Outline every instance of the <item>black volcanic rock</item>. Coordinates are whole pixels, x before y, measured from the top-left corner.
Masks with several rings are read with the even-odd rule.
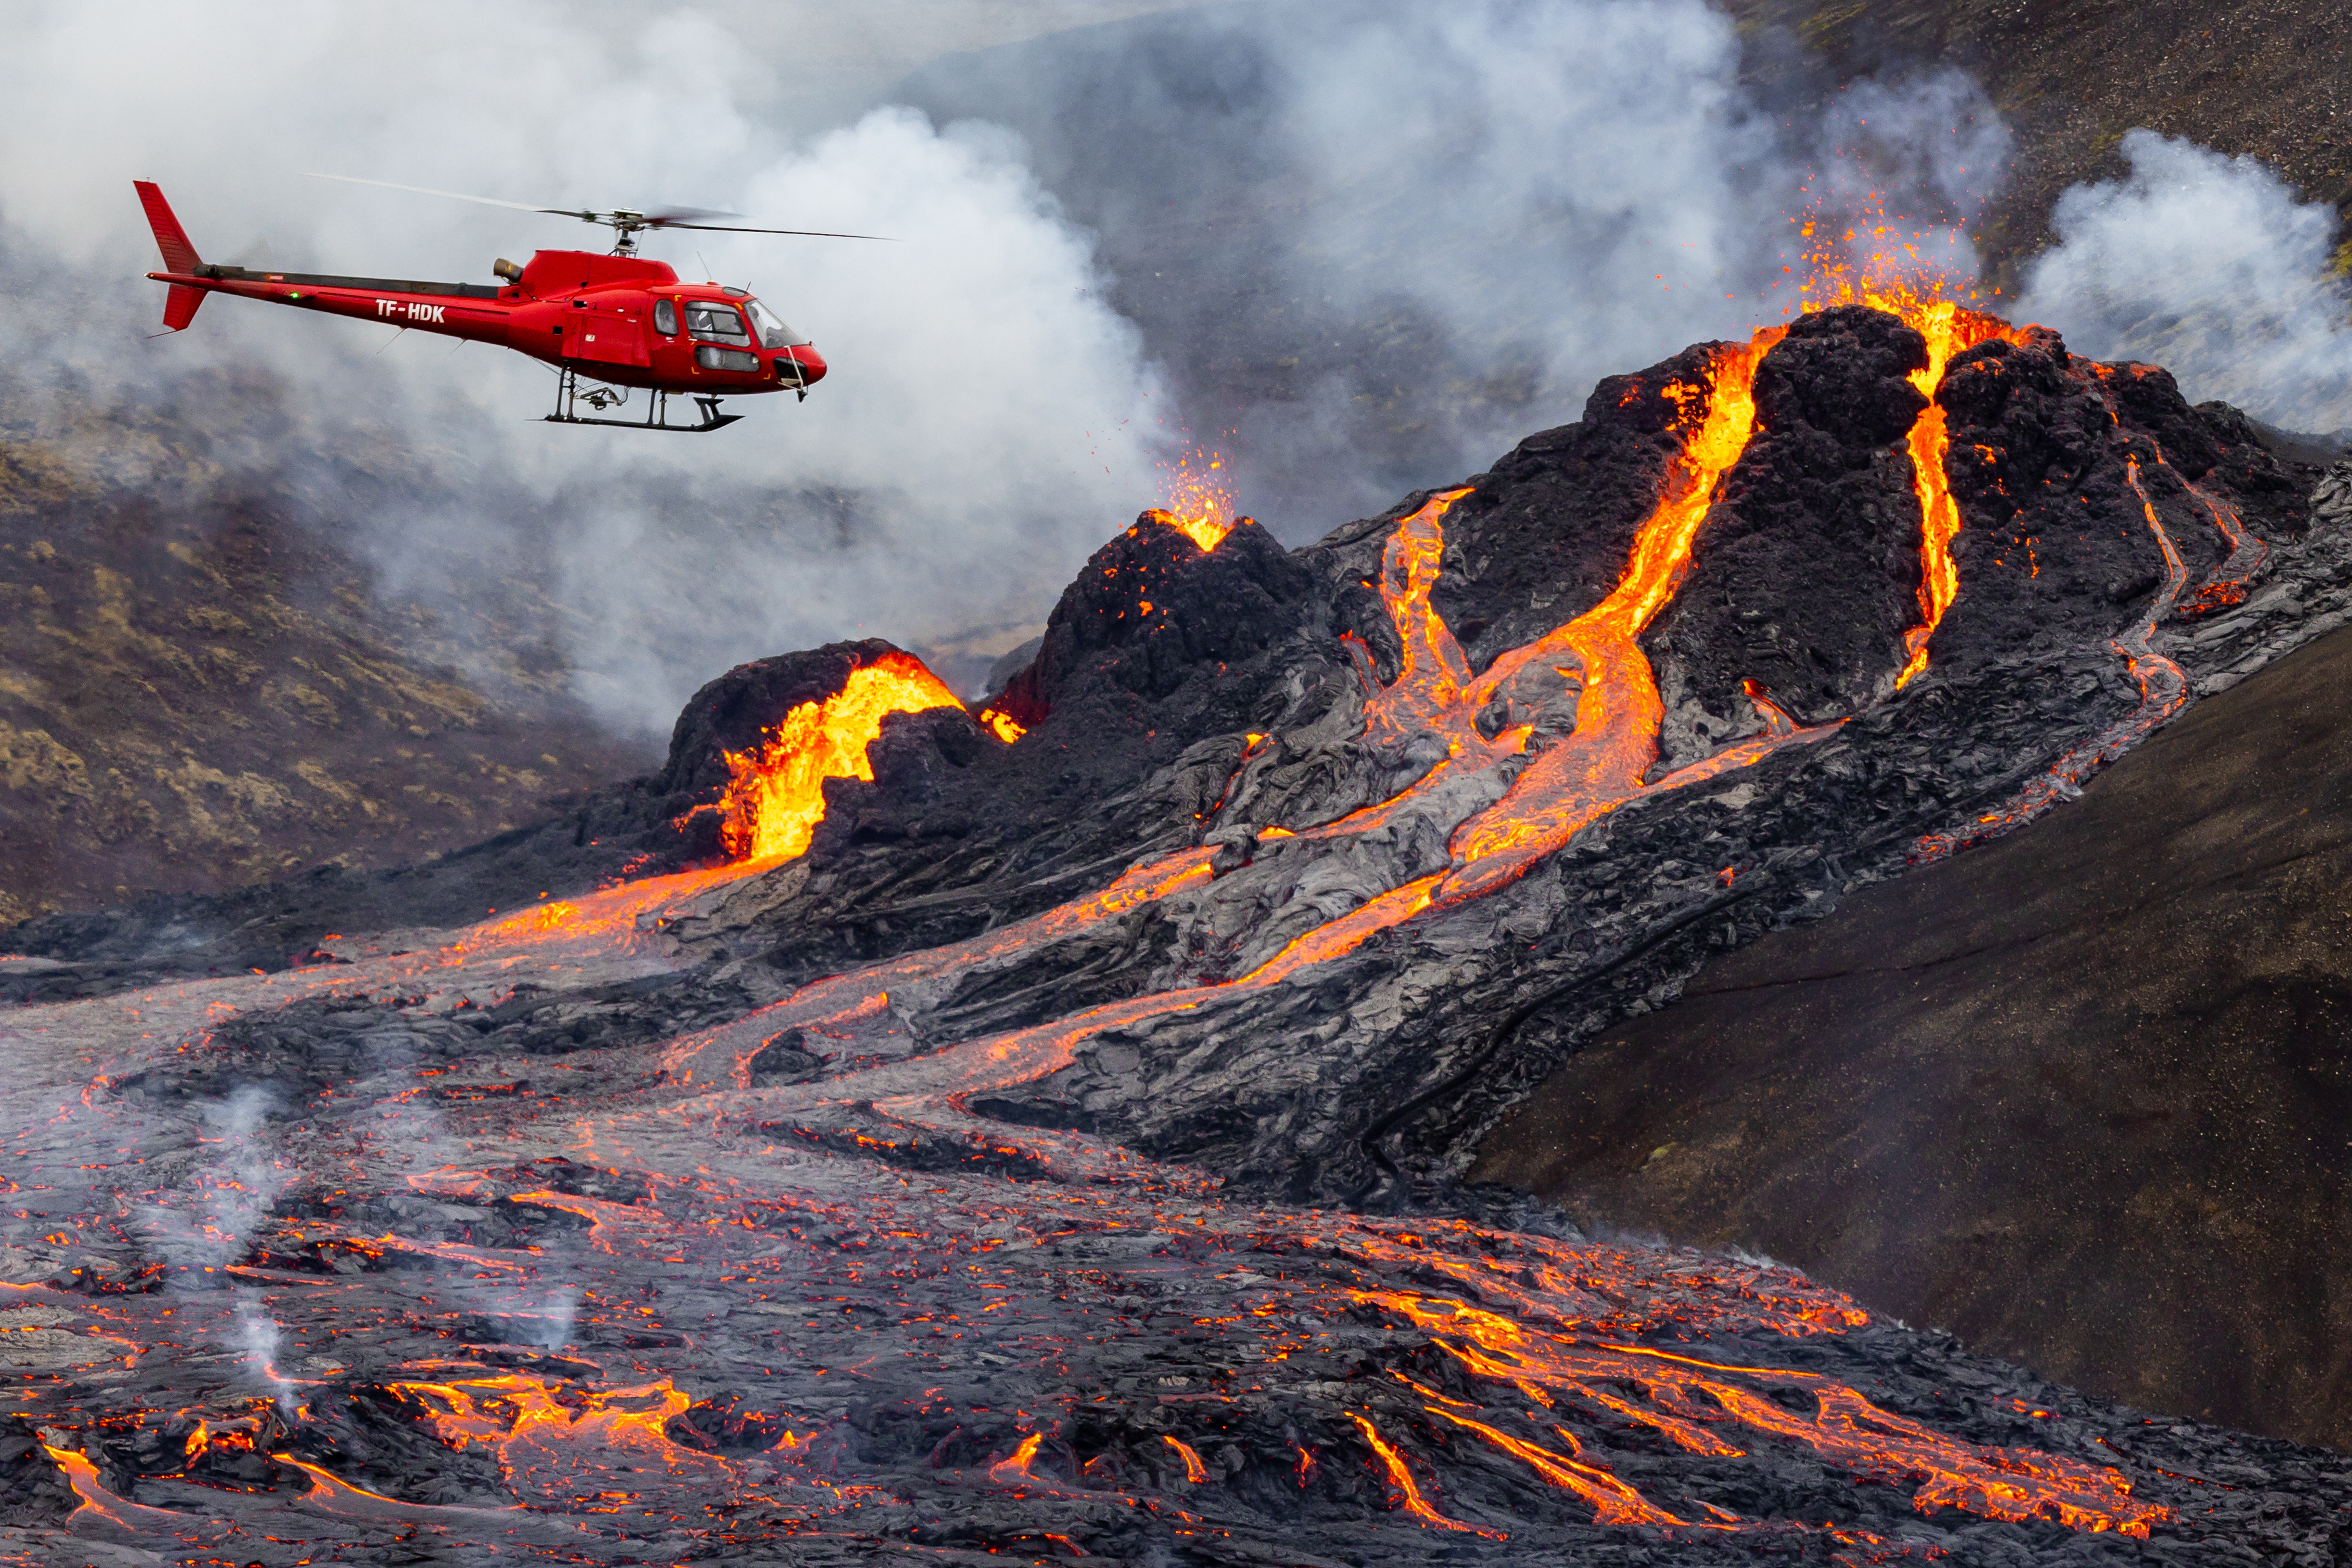
[[[1925,339],[1893,315],[1853,305],[1802,316],[1764,357],[1755,374],[1756,436],[1728,473],[1696,545],[1686,581],[1644,637],[1669,715],[1661,741],[1666,766],[1696,761],[1727,740],[1761,727],[1742,689],[1748,679],[1804,724],[1843,717],[1889,693],[1905,661],[1903,630],[1919,621],[1919,507],[1905,439],[1927,402],[1906,378],[1927,365]]]
[[[1253,519],[1240,518],[1213,551],[1205,552],[1161,514],[1148,510],[1093,554],[1053,610],[1040,648],[1029,667],[1011,678],[994,705],[1031,727],[1082,691],[1109,688],[1148,699],[1164,699],[1208,666],[1224,667],[1249,658],[1297,627],[1310,584],[1308,574]]]
[[[2193,586],[2206,579],[2231,552],[2210,512],[2188,489],[2191,479],[2210,478],[2218,453],[2206,424],[2179,396],[2170,379],[2135,366],[2102,367],[2072,357],[2056,333],[2034,327],[2016,344],[1995,339],[1955,357],[1938,395],[1950,421],[1948,474],[1963,525],[1951,548],[1965,589],[1928,643],[1931,660],[1957,670],[2021,647],[2059,647],[2082,636],[2078,626],[2052,619],[2053,600],[2092,616],[2103,603],[2117,626],[2144,610],[2167,575],[2163,550],[2147,523],[2140,490],[2158,508]],[[2183,445],[2187,468],[2173,466],[2163,436]]]
[[[35,1428],[19,1415],[0,1416],[0,1525],[53,1527],[71,1515],[80,1502],[57,1463],[48,1457]]]
[[[2215,461],[2204,479],[2221,492],[2234,498],[2249,525],[2263,538],[2292,539],[2300,536],[2310,521],[2309,499],[2315,469],[2328,466],[2342,450],[2336,440],[2305,443],[2279,431],[2259,426],[2242,412],[2222,402],[2206,402],[2195,408],[2215,447]]]
[[[1656,506],[1669,463],[1679,451],[1685,424],[1712,389],[1715,344],[1700,344],[1643,372],[1603,379],[1590,395],[1580,422],[1528,437],[1494,466],[1448,513],[1445,568],[1431,600],[1462,644],[1474,669],[1483,670],[1502,654],[1592,608],[1617,585],[1640,524]],[[1387,621],[1374,595],[1373,615]]]

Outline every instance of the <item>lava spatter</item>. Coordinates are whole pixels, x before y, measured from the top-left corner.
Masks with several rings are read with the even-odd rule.
[[[1145,516],[1184,533],[1204,552],[1213,552],[1236,524],[1236,515],[1224,458],[1214,451],[1189,451],[1162,468],[1162,505],[1145,511]]]

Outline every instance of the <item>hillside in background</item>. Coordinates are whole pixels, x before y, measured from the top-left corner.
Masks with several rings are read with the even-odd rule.
[[[210,889],[275,879],[315,864],[376,865],[472,842],[525,819],[549,796],[633,772],[644,760],[570,705],[562,661],[541,642],[469,637],[464,649],[434,615],[380,595],[369,571],[329,538],[334,507],[374,509],[414,479],[420,461],[386,443],[330,461],[242,476],[199,417],[170,417],[91,396],[18,392],[0,401],[0,923],[47,910],[116,902],[142,889]],[[223,423],[244,437],[282,416],[267,384],[211,386],[209,399],[242,398],[247,412]]]
[[[2352,1324],[2339,1263],[2352,1237],[2352,634],[2339,632],[2196,707],[2031,830],[1852,896],[1832,915],[1714,959],[1673,1005],[1605,1032],[1514,1111],[1487,1141],[1474,1175],[1557,1199],[1587,1222],[1764,1251],[1843,1284],[1870,1308],[1954,1331],[1973,1347],[2129,1403],[2342,1447],[2352,1444],[2342,1355]]]
[[[2013,0],[1948,0],[1873,5],[1798,0],[1721,0],[1748,37],[1751,77],[1779,88],[1810,80],[1815,92],[1861,76],[1949,64],[1979,80],[2019,139],[2009,186],[1978,236],[1997,283],[2014,283],[2022,263],[2051,240],[2050,215],[2060,194],[2074,184],[2113,178],[2123,170],[2116,148],[2126,132],[2140,126],[2264,161],[2286,176],[2308,200],[2326,202],[2352,218],[2352,10],[2323,0],[2073,0],[2060,4],[2018,4]],[[2338,254],[2352,267],[2352,247]]]

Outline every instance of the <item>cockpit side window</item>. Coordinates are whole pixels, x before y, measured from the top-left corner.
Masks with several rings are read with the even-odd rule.
[[[674,302],[667,299],[661,299],[656,302],[654,310],[654,321],[657,332],[664,336],[675,336],[678,330],[678,319]]]
[[[752,341],[740,315],[730,304],[704,300],[688,300],[684,308],[688,332],[697,341],[718,342],[748,347]]]
[[[807,344],[812,341],[804,335],[796,332],[755,299],[745,299],[743,305],[759,334],[762,347],[772,349]]]

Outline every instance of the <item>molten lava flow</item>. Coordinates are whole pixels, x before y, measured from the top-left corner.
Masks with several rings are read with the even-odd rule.
[[[1162,505],[1145,514],[1185,533],[1204,552],[1213,552],[1234,525],[1234,510],[1230,489],[1222,472],[1225,461],[1215,452],[1192,452],[1179,458],[1172,468],[1162,465]]]
[[[1029,1470],[1044,1438],[1042,1433],[1031,1433],[1023,1439],[1013,1455],[990,1468],[991,1479],[1000,1485],[1019,1486],[1034,1480]]]
[[[1597,816],[1633,795],[1654,760],[1664,710],[1638,637],[1678,588],[1719,480],[1743,453],[1754,430],[1753,375],[1765,354],[1786,333],[1769,328],[1746,344],[1723,346],[1715,355],[1703,417],[1668,471],[1664,499],[1639,530],[1627,571],[1608,598],[1567,626],[1497,661],[1472,688],[1464,704],[1475,711],[1500,684],[1536,657],[1573,657],[1584,674],[1574,736],[1541,753],[1520,775],[1505,799],[1457,828],[1451,845],[1459,863],[1438,901],[1455,902],[1493,891],[1516,879]]]
[[[1500,1449],[1527,1463],[1549,1483],[1574,1492],[1595,1507],[1595,1523],[1606,1526],[1684,1526],[1685,1521],[1647,1501],[1635,1489],[1604,1469],[1551,1451],[1531,1442],[1510,1436],[1485,1423],[1431,1405],[1431,1413],[1457,1426],[1475,1432]]]
[[[996,735],[998,739],[1007,744],[1016,742],[1026,732],[1025,728],[1017,722],[1008,714],[991,708],[983,708],[978,717],[982,727]]]
[[[1686,1448],[1696,1447],[1693,1421],[1726,1419],[1799,1443],[1860,1474],[1904,1478],[1917,1483],[1915,1508],[1955,1507],[1987,1517],[2014,1521],[2048,1518],[2073,1529],[2147,1537],[2151,1525],[2170,1518],[2169,1510],[2133,1500],[2129,1482],[2117,1471],[2031,1450],[1988,1448],[1948,1437],[1810,1372],[1721,1364],[1634,1345],[1591,1342],[1576,1335],[1549,1333],[1464,1302],[1397,1291],[1359,1291],[1357,1299],[1395,1311],[1428,1331],[1471,1373],[1527,1390],[1583,1397],[1667,1433]],[[1601,1388],[1643,1388],[1666,1412],[1655,1415],[1623,1397],[1600,1397]],[[1768,1395],[1775,1388],[1802,1390],[1819,1413],[1806,1415]],[[1609,1489],[1612,1506],[1656,1510],[1620,1483]],[[1548,1470],[1559,1456],[1536,1456],[1505,1446],[1558,1484],[1568,1485]],[[1695,1388],[1713,1403],[1704,1407],[1687,1395]],[[1467,1427],[1477,1424],[1434,1411]]]
[[[1163,1442],[1176,1452],[1182,1463],[1188,1483],[1198,1485],[1206,1483],[1210,1479],[1210,1474],[1197,1451],[1190,1445],[1172,1436],[1163,1436]]]
[[[1895,315],[1924,336],[1930,363],[1907,378],[1929,402],[1916,422],[1907,441],[1922,516],[1920,606],[1923,622],[1905,633],[1906,661],[1896,679],[1898,690],[1927,667],[1927,644],[1958,595],[1958,576],[1949,548],[1959,529],[1958,510],[1949,493],[1945,462],[1949,445],[1946,415],[1935,399],[1952,358],[1993,338],[2019,339],[2018,331],[1998,318],[1969,310],[1949,298],[1954,283],[1927,266],[1914,235],[1906,238],[1883,221],[1865,238],[1872,249],[1856,263],[1846,247],[1866,243],[1856,229],[1846,229],[1843,238],[1819,230],[1818,214],[1802,225],[1808,279],[1801,289],[1807,312],[1836,305],[1862,305]]]
[[[1466,658],[1430,599],[1440,578],[1444,541],[1443,518],[1454,503],[1471,492],[1465,489],[1441,492],[1400,521],[1384,546],[1381,591],[1401,642],[1402,660],[1397,679],[1383,688],[1373,676],[1368,651],[1351,637],[1348,645],[1370,693],[1366,707],[1367,733],[1373,738],[1402,742],[1426,730],[1459,729],[1459,712],[1472,679]]]
[[[724,755],[732,776],[721,801],[723,842],[737,859],[759,862],[793,858],[804,853],[825,810],[823,784],[827,778],[874,779],[866,752],[887,714],[962,706],[953,694],[917,658],[896,651],[852,672],[843,690],[832,698],[794,707],[772,730],[769,740],[756,753]]]
[[[1425,1523],[1449,1531],[1470,1532],[1495,1539],[1503,1539],[1499,1532],[1486,1531],[1449,1519],[1432,1507],[1423,1495],[1399,1450],[1383,1437],[1370,1420],[1359,1413],[1351,1417],[1383,1467],[1389,1479],[1401,1492],[1404,1509]]]
[[[1958,574],[1950,546],[1961,527],[1957,506],[1950,493],[1945,462],[1949,446],[1946,411],[1935,399],[1950,361],[1957,354],[1995,337],[2014,337],[2014,331],[1997,319],[1965,310],[1948,300],[1924,301],[1906,291],[1868,291],[1864,301],[1896,314],[1926,337],[1930,364],[1910,375],[1911,384],[1929,400],[1907,437],[1922,515],[1922,579],[1918,593],[1923,622],[1904,634],[1907,660],[1896,681],[1898,690],[1927,667],[1927,643],[1958,594]]]

